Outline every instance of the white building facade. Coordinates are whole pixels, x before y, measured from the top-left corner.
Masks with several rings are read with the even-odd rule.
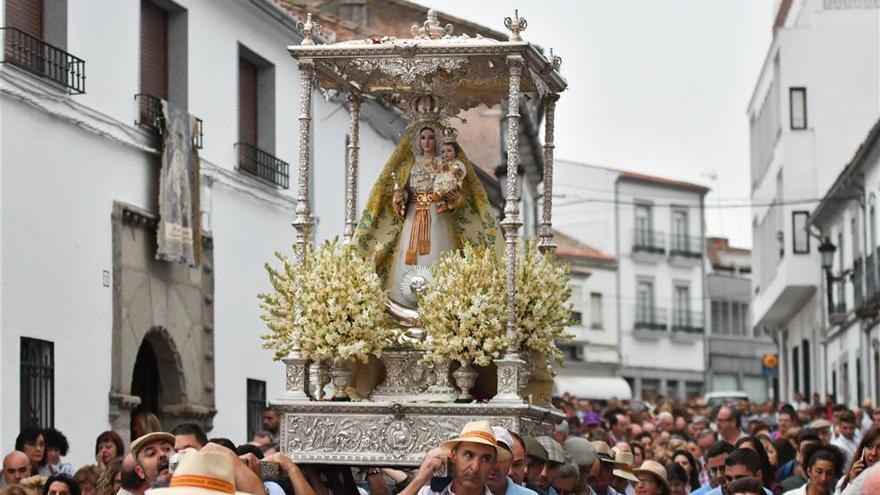
[[[777,1],[774,35],[748,107],[751,135],[751,164],[753,215],[753,252],[752,323],[757,333],[770,332],[776,335],[780,365],[780,400],[791,400],[796,392],[806,395],[833,393],[833,383],[838,383],[824,345],[824,299],[815,232],[808,227],[811,210],[831,186],[880,112],[880,2],[840,0]],[[854,365],[847,362],[847,376],[854,376]]]
[[[283,392],[283,369],[261,345],[260,335],[265,332],[256,295],[270,289],[263,265],[292,244],[301,75],[284,47],[302,40],[301,22],[269,0],[191,0],[48,2],[40,20],[22,19],[16,10],[43,0],[4,0],[0,12],[6,49],[0,71],[0,163],[2,187],[2,286],[0,334],[0,443],[11,446],[23,422],[56,426],[71,440],[70,460],[75,466],[92,461],[94,440],[101,431],[113,428],[127,439],[132,410],[142,408],[156,413],[168,428],[180,421],[196,421],[213,428],[212,434],[243,443],[263,404]],[[202,264],[194,268],[154,260],[160,146],[155,128],[134,125],[143,120],[147,70],[157,70],[145,56],[149,50],[160,59],[160,96],[201,119],[201,217],[204,236]],[[314,136],[311,167],[317,240],[343,233],[344,180],[349,112],[337,101],[326,101],[315,91],[312,110]],[[360,134],[360,204],[393,149],[396,133],[383,109],[365,104]],[[54,77],[47,65],[29,65],[10,51],[10,39],[46,41],[84,61],[85,80],[74,76]],[[242,142],[260,150],[260,165],[272,168],[268,176],[241,152]],[[157,28],[161,39],[143,35]]]
[[[566,161],[556,161],[556,189],[561,197],[554,202],[554,221],[557,229],[589,246],[613,254],[617,262],[616,279],[613,290],[616,294],[617,330],[620,360],[619,374],[629,382],[634,396],[650,400],[659,395],[676,398],[700,395],[704,391],[706,307],[705,279],[704,214],[703,200],[708,189],[699,185]]]

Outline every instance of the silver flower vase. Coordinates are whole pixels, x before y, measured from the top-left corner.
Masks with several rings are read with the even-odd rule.
[[[347,365],[347,361],[338,358],[333,361],[330,371],[330,375],[334,388],[333,401],[349,401],[350,399],[345,389],[352,388],[354,383],[354,372],[349,369]]]
[[[456,384],[460,392],[457,398],[457,401],[462,402],[471,402],[474,398],[470,392],[476,383],[478,373],[473,367],[470,362],[468,362],[459,367],[453,374]]]

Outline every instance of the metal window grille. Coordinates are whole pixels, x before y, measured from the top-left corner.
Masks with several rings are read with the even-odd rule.
[[[136,101],[138,106],[138,119],[135,123],[135,125],[151,129],[161,136],[163,130],[165,126],[162,110],[162,99],[155,95],[144,93],[138,93],[133,96]],[[204,132],[202,119],[196,117],[196,130],[192,137],[193,142],[193,146],[199,149],[203,149],[203,138]]]
[[[22,337],[21,342],[20,371],[20,421],[21,427],[30,426],[45,428],[54,426],[54,343],[47,341]]]
[[[247,420],[247,440],[252,439],[255,433],[262,430],[262,416],[266,406],[266,382],[252,379],[247,379],[247,405],[247,410],[246,414]]]

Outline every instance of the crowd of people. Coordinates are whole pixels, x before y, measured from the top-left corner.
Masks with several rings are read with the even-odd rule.
[[[612,400],[602,404],[565,395],[553,401],[566,417],[549,435],[529,437],[478,420],[467,424],[457,438],[447,441],[427,453],[420,468],[411,470],[371,467],[350,469],[330,466],[298,465],[279,450],[279,415],[271,409],[265,410],[262,430],[241,446],[226,438],[209,438],[197,423],[182,423],[165,432],[154,415],[147,413],[136,417],[127,449],[118,433],[106,430],[96,437],[93,463],[75,469],[65,458],[70,447],[64,434],[54,429],[24,428],[16,439],[14,449],[3,457],[0,495],[220,495],[297,495],[358,493],[373,495],[536,495],[843,495],[880,494],[880,412],[868,401],[854,411],[831,401],[807,403],[799,398],[791,404],[725,403],[712,408],[697,398],[686,402],[622,403]]]

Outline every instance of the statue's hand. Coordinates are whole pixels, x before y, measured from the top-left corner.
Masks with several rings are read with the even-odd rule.
[[[444,194],[443,197],[447,204],[449,209],[454,208],[460,197],[460,192],[457,188]]]

